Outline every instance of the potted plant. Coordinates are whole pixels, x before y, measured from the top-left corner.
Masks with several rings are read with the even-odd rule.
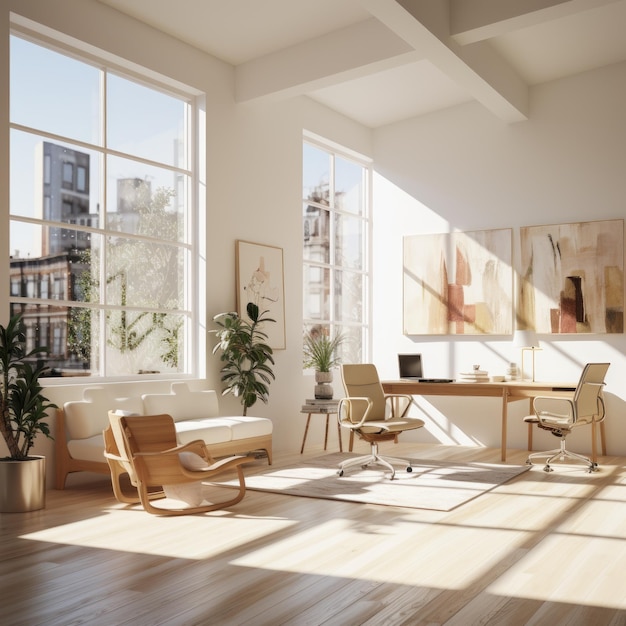
[[[340,357],[337,353],[338,348],[343,342],[343,336],[337,335],[331,339],[328,333],[316,328],[305,333],[304,339],[303,362],[304,368],[313,368],[315,371],[315,378],[316,382],[315,391],[315,399],[332,399],[333,395],[333,388],[331,384],[333,379],[332,368],[340,363]]]
[[[39,379],[46,369],[39,359],[34,367],[26,360],[41,356],[49,351],[46,347],[36,347],[27,354],[25,329],[21,315],[14,315],[6,327],[0,325],[0,428],[10,456],[0,459],[0,512],[23,512],[43,508],[45,504],[45,457],[29,455],[39,432],[50,438],[50,429],[45,420],[49,409],[56,408],[43,394]]]
[[[222,395],[230,393],[239,398],[243,408],[243,415],[247,415],[247,409],[255,404],[258,399],[267,404],[269,392],[268,386],[275,377],[271,367],[274,363],[272,348],[266,343],[267,335],[262,329],[263,324],[276,321],[266,316],[267,311],[261,312],[256,304],[249,302],[246,310],[250,321],[243,319],[235,312],[222,313],[215,316],[214,321],[221,328],[215,331],[218,341],[213,350],[213,354],[221,351],[220,359],[224,364],[221,370],[221,380],[225,386]]]

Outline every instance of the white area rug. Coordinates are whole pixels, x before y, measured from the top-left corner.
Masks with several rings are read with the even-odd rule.
[[[265,491],[308,497],[443,511],[449,511],[506,482],[528,470],[529,466],[477,463],[460,463],[412,459],[413,471],[409,473],[403,468],[397,468],[395,480],[388,479],[388,472],[383,474],[383,468],[378,466],[364,470],[358,467],[348,470],[342,478],[337,475],[337,466],[340,461],[358,455],[346,453],[336,453],[319,457],[291,466],[278,469],[267,467],[261,472],[248,475],[244,467],[247,487],[252,490]]]

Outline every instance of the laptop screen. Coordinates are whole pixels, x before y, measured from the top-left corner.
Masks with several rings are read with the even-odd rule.
[[[423,378],[422,363],[422,354],[399,354],[398,357],[400,378]]]

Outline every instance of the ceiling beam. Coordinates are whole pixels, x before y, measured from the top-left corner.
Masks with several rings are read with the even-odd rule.
[[[500,0],[450,0],[450,27],[451,35],[458,44],[465,45],[478,42],[547,21],[569,16],[576,13],[612,3],[619,0],[517,0],[504,2]]]
[[[611,0],[523,0],[511,0],[505,3],[500,0],[438,0],[434,2],[419,0],[356,0],[371,14],[372,18],[237,66],[235,70],[235,96],[237,103],[297,96],[425,58],[493,113],[506,122],[516,122],[528,119],[528,86],[507,62],[477,34],[487,28],[506,28],[507,21],[528,19],[532,12],[544,12],[566,4],[572,11],[572,4],[588,6],[592,3],[615,1]],[[451,33],[451,23],[464,30],[457,33],[460,39],[477,39],[464,46]],[[479,18],[464,9],[464,1],[480,10]],[[520,8],[521,4],[534,10],[524,13]],[[501,9],[506,3],[508,11]]]
[[[419,58],[411,47],[377,20],[372,18],[350,26],[241,64],[235,68],[235,97],[237,102],[246,102],[254,100],[284,98],[302,94],[418,60]]]
[[[493,48],[484,42],[479,42],[463,47],[450,36],[451,6],[450,1],[426,2],[419,0],[358,0],[363,7],[458,84],[497,116],[507,122],[521,121],[528,118],[528,87],[518,74],[503,60]]]

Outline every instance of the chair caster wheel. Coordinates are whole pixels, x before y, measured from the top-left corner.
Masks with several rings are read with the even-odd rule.
[[[525,464],[528,465],[532,465],[532,462],[530,460],[526,460]]]
[[[410,466],[409,465],[406,469],[407,474],[408,473],[411,473],[413,470],[414,469]]]
[[[341,477],[344,475],[344,470],[338,470],[337,473],[338,476]]]
[[[551,472],[555,470],[548,465],[546,465],[543,469],[544,472]]]

